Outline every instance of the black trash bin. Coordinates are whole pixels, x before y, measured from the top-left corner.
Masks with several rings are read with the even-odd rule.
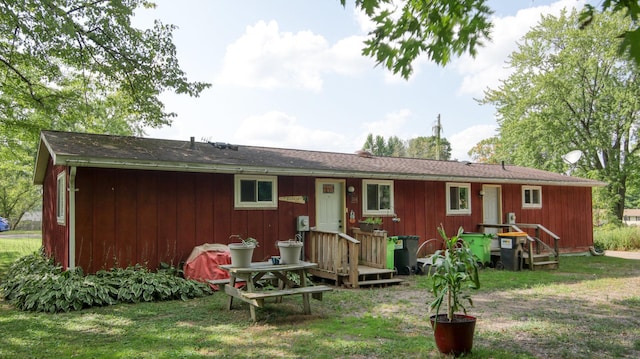
[[[505,233],[498,233],[500,240],[500,260],[504,269],[514,271],[518,271],[522,269],[522,245],[526,240],[527,234],[523,232],[509,232]]]
[[[409,253],[408,249],[404,248],[396,248],[394,252],[394,265],[396,269],[398,274],[403,275],[409,275],[411,272],[409,261]]]
[[[419,236],[411,235],[401,235],[397,237],[397,244],[401,244],[402,248],[396,248],[394,258],[395,266],[399,274],[407,275],[411,273],[417,273],[421,270],[417,264],[417,255]]]

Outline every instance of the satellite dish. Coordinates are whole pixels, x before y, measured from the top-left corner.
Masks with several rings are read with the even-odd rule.
[[[576,164],[580,159],[584,153],[580,150],[574,150],[562,156],[561,157],[565,163],[569,164],[569,169],[567,170],[566,175],[570,176],[572,171],[576,168]]]
[[[579,160],[582,157],[583,153],[581,150],[574,150],[566,154],[561,157],[565,163],[569,164],[570,165],[575,165]]]

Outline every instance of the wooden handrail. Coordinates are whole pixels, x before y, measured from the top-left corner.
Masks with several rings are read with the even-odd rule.
[[[540,254],[540,246],[541,246],[552,252],[559,266],[559,243],[560,237],[542,225],[540,224],[529,224],[525,223],[511,224],[490,224],[482,223],[477,226],[483,231],[485,227],[492,228],[512,229],[512,230],[526,233],[519,228],[533,228],[535,231],[535,237],[532,237],[527,233],[527,244],[526,249],[529,255],[530,260],[533,260],[533,243],[536,243],[536,252]],[[554,240],[553,248],[541,239],[541,230]]]
[[[318,269],[337,274],[347,274],[351,283],[356,286],[358,282],[358,257],[360,249],[360,242],[352,237],[346,234],[334,231],[325,231],[312,229],[306,245],[309,250],[310,261],[318,264]]]
[[[361,243],[359,252],[358,261],[360,264],[375,268],[379,268],[383,269],[386,268],[387,260],[387,248],[388,240],[386,231],[382,231],[364,232],[357,228],[353,228],[354,237]]]

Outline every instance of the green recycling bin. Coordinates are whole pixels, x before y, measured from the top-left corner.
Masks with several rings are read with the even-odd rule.
[[[394,254],[396,243],[399,237],[395,236],[388,237],[386,252],[386,268],[389,269],[394,269]]]
[[[478,262],[482,263],[483,265],[491,262],[491,248],[492,234],[476,233],[471,233],[465,232],[460,236],[462,240],[468,244],[471,251],[478,259]]]

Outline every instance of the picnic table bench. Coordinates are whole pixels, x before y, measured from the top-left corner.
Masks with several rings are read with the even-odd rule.
[[[280,302],[283,296],[300,295],[302,296],[304,314],[311,314],[309,298],[311,294],[312,299],[322,300],[322,293],[333,290],[332,288],[324,285],[317,286],[313,285],[309,286],[306,279],[307,269],[317,267],[317,263],[301,262],[297,264],[279,264],[275,265],[270,262],[253,262],[250,267],[232,267],[229,265],[223,265],[219,267],[229,272],[230,276],[228,285],[225,285],[225,293],[229,295],[227,308],[231,311],[233,303],[233,299],[236,298],[248,303],[250,310],[252,320],[256,322],[256,313],[255,308],[264,306],[264,300],[267,298],[276,298],[276,302]],[[278,279],[279,284],[278,289],[268,290],[259,290],[254,284],[268,276]],[[299,284],[292,280],[286,275],[289,273],[297,273],[299,278]],[[242,281],[246,282],[245,288],[236,288],[235,284]]]

